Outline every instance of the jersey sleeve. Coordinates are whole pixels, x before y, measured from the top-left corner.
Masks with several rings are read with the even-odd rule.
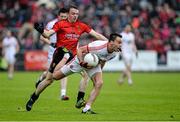
[[[58,32],[60,30],[61,26],[61,22],[56,22],[53,27],[52,29],[56,32]]]
[[[47,24],[45,29],[48,30],[52,29],[52,25],[49,23]]]
[[[5,37],[2,42],[2,46],[6,46],[6,44]]]
[[[132,32],[132,41],[135,42],[135,36]]]
[[[18,45],[18,41],[14,36],[14,41],[16,47]]]
[[[97,50],[100,45],[98,43],[92,42],[94,43],[89,43],[87,46],[88,53],[89,52],[93,52],[91,51]]]
[[[105,41],[95,41],[93,42],[88,44],[87,48],[88,52],[92,52],[100,50],[102,50],[102,49],[107,47],[107,42]]]

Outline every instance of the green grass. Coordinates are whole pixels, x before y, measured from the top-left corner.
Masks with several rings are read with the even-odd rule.
[[[16,72],[13,80],[8,80],[5,72],[0,72],[0,120],[7,121],[28,121],[26,120],[33,121],[63,121],[67,120],[82,121],[96,121],[100,120],[105,121],[132,120],[153,120],[157,121],[161,120],[166,121],[176,120],[180,120],[180,73],[133,73],[134,82],[133,86],[128,86],[127,82],[120,86],[116,82],[117,78],[120,77],[118,73],[103,73],[104,84],[102,90],[100,94],[95,102],[92,107],[95,112],[100,113],[96,115],[87,115],[81,114],[81,109],[77,109],[74,107],[77,95],[80,76],[76,74],[69,77],[68,88],[67,92],[70,97],[70,101],[63,101],[59,100],[59,82],[55,82],[47,89],[42,93],[39,100],[33,107],[32,111],[28,112],[25,111],[25,104],[29,98],[34,89],[34,83],[41,72]],[[86,100],[88,96],[92,87],[91,81],[86,92]]]

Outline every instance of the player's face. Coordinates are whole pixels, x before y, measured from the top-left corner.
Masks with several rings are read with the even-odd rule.
[[[60,13],[59,17],[58,15],[59,19],[59,20],[63,20],[67,19],[68,13]]]
[[[11,31],[7,31],[7,35],[8,37],[12,36],[12,35]]]
[[[116,38],[113,43],[113,48],[115,52],[121,51],[122,41],[123,40],[119,37],[116,37]]]
[[[131,30],[131,26],[129,25],[127,25],[125,29],[127,31],[125,32],[130,32]]]
[[[68,18],[70,22],[76,22],[78,18],[79,14],[79,10],[74,8],[71,8],[69,12],[69,17]]]

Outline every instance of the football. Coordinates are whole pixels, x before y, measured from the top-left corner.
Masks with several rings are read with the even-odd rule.
[[[89,63],[86,65],[93,67],[97,66],[99,62],[99,59],[97,55],[95,54],[89,53],[85,55],[84,58],[84,62]]]

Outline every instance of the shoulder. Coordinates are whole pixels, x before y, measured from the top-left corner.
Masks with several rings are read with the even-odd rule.
[[[88,24],[79,20],[76,22],[76,23],[80,25],[86,26],[90,26]]]
[[[14,43],[17,43],[17,38],[13,36],[11,39]]]
[[[107,41],[98,40],[94,41],[88,44],[91,46],[98,46],[105,45],[109,42]]]
[[[4,37],[2,41],[2,43],[6,43],[7,41],[7,37]]]
[[[58,19],[56,19],[58,18],[54,19],[48,22],[47,25],[48,26],[53,26],[57,21],[58,23]]]
[[[129,32],[130,35],[134,36],[134,33],[133,32]]]
[[[58,25],[56,24],[61,25],[68,24],[68,21],[66,20],[59,20],[61,21],[56,21],[55,24]]]

